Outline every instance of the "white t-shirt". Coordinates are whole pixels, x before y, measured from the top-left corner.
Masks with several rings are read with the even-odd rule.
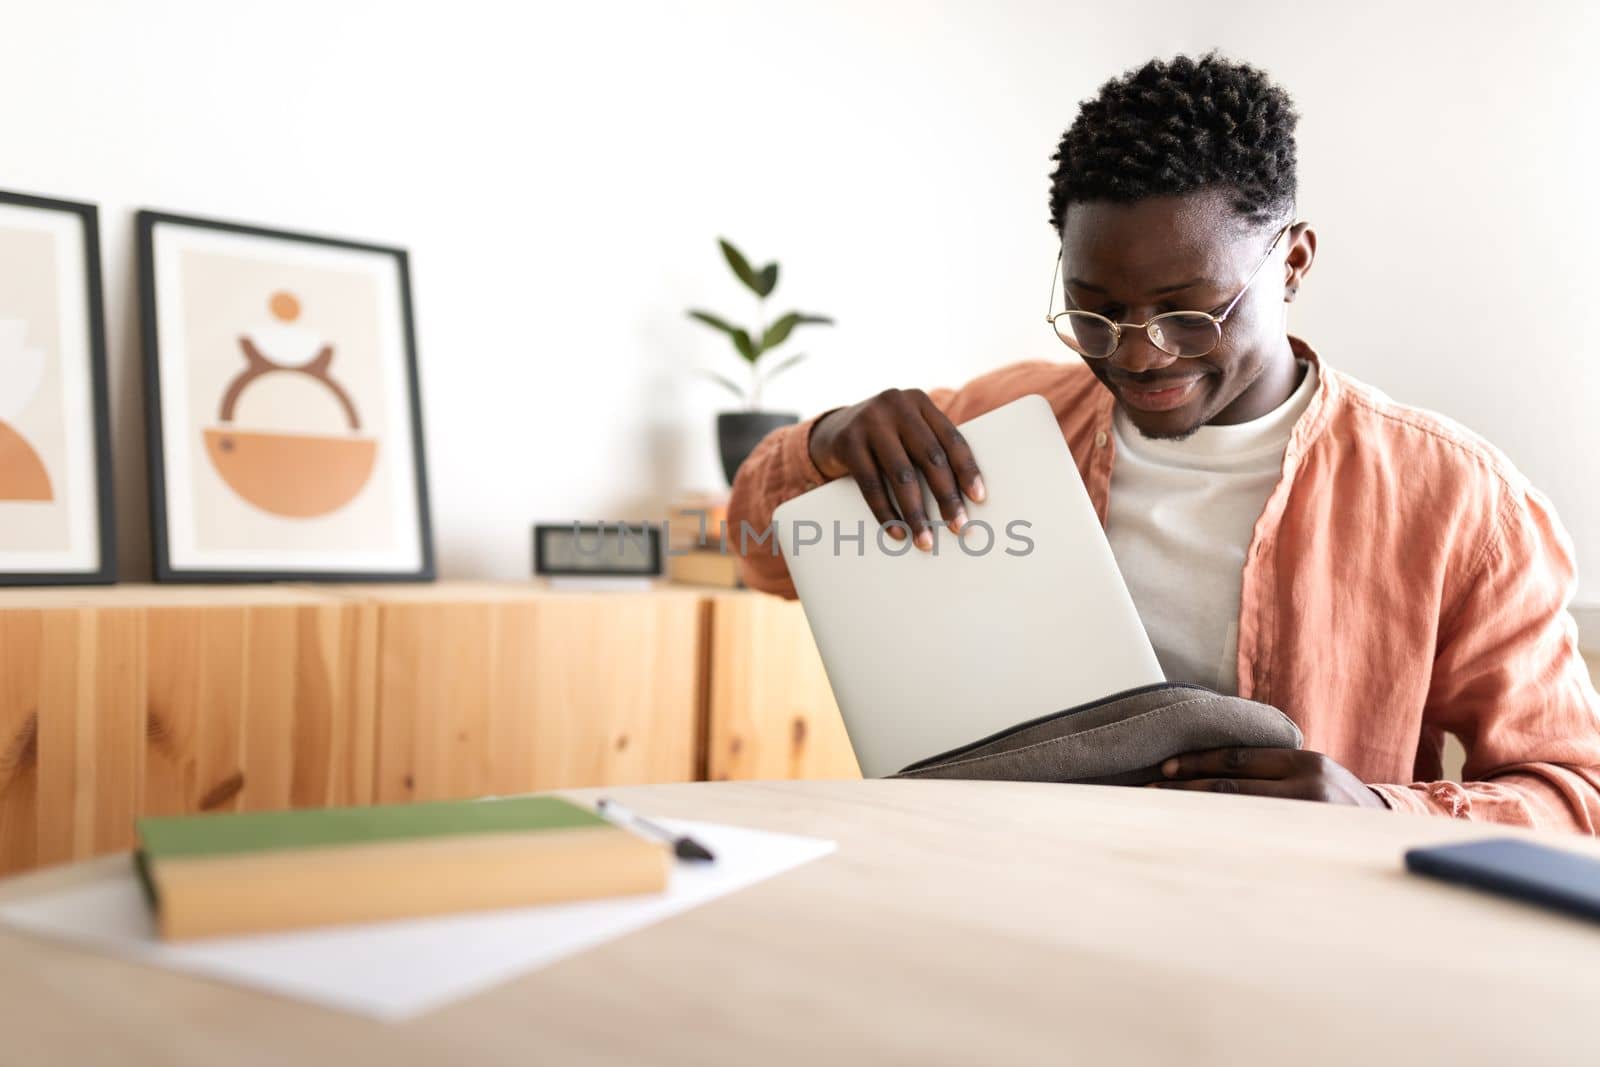
[[[1317,382],[1316,367],[1299,360],[1306,372],[1292,395],[1276,409],[1244,424],[1203,426],[1185,440],[1145,439],[1119,407],[1112,420],[1116,449],[1109,492],[1107,534],[1115,557],[1168,680],[1198,682],[1228,695],[1237,693],[1237,636],[1243,566],[1256,522],[1281,473],[1282,459],[1294,425],[1309,404]]]

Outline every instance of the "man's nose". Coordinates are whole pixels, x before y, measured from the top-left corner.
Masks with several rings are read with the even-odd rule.
[[[1139,374],[1162,369],[1177,361],[1177,357],[1156,347],[1143,329],[1124,329],[1118,350],[1111,357],[1112,362],[1121,369],[1131,374]]]

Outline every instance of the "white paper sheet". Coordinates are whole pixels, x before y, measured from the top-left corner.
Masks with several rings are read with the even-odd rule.
[[[133,870],[103,880],[0,905],[0,924],[76,942],[142,961],[381,1019],[396,1020],[436,1008],[827,855],[836,849],[831,841],[703,823],[660,820],[694,836],[715,853],[712,864],[677,863],[668,890],[662,894],[494,912],[172,944],[159,941]]]

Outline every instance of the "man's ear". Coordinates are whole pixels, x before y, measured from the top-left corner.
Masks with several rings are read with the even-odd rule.
[[[1288,237],[1288,248],[1285,263],[1284,302],[1295,301],[1301,283],[1309,272],[1315,257],[1316,245],[1316,234],[1308,222],[1300,222],[1291,227]]]

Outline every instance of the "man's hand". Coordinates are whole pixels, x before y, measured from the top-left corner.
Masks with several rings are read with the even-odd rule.
[[[1377,808],[1388,807],[1379,795],[1343,766],[1321,753],[1289,749],[1239,747],[1196,752],[1168,759],[1158,769],[1164,780],[1151,783],[1149,787],[1278,797]]]
[[[923,391],[890,389],[854,406],[829,413],[814,424],[808,446],[813,463],[828,479],[853,475],[876,520],[897,540],[903,539],[908,528],[917,548],[932,551],[934,541],[924,503],[922,480],[926,480],[943,520],[958,534],[967,521],[964,499],[982,503],[986,493],[973,455],[959,431]]]

